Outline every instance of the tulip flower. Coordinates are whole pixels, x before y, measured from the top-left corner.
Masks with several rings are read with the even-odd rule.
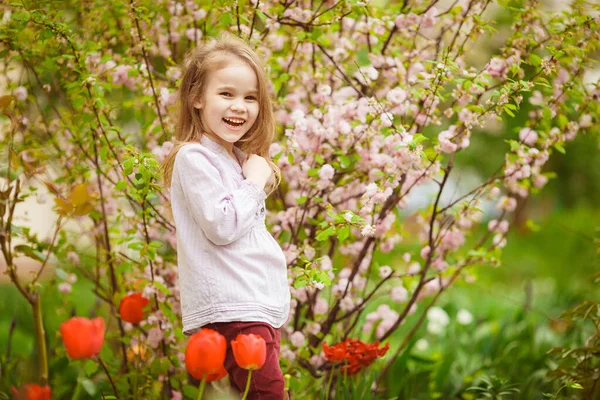
[[[121,319],[127,322],[134,324],[141,322],[145,317],[143,309],[145,307],[149,304],[149,299],[144,298],[141,293],[137,292],[126,296],[121,300],[119,308],[119,312]]]
[[[250,370],[261,369],[266,360],[266,342],[261,336],[253,334],[239,334],[236,339],[231,342],[234,357],[238,365],[242,368]]]
[[[223,365],[220,371],[213,374],[208,374],[205,379],[207,383],[219,380],[223,378],[227,375],[227,372]]]
[[[82,317],[74,317],[61,324],[60,328],[62,339],[69,357],[74,360],[79,359],[91,358],[99,353],[103,344],[104,338],[104,331],[105,325],[103,319],[99,317],[92,320]]]
[[[49,386],[40,386],[36,384],[30,384],[26,384],[19,390],[13,386],[12,391],[14,399],[19,400],[51,400],[51,390]]]
[[[245,400],[249,389],[251,379],[252,371],[253,370],[262,368],[266,360],[266,342],[261,336],[253,334],[239,334],[236,339],[231,342],[233,354],[237,364],[242,368],[249,370],[246,388],[242,400]]]
[[[204,328],[193,335],[188,342],[185,354],[185,362],[187,371],[195,378],[201,380],[198,396],[200,400],[204,389],[205,383],[220,379],[226,375],[224,364],[226,353],[226,341],[224,336],[213,330]]]

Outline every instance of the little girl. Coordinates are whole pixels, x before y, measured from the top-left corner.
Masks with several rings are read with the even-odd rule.
[[[163,165],[166,185],[170,186],[172,210],[177,232],[178,264],[184,334],[190,335],[204,327],[213,329],[225,336],[228,344],[225,366],[234,390],[242,392],[246,387],[247,371],[238,367],[233,357],[230,343],[240,333],[261,335],[267,343],[267,358],[264,367],[252,374],[249,399],[284,399],[284,381],[279,364],[280,328],[288,319],[290,302],[286,260],[281,248],[265,227],[265,186],[270,194],[277,186],[281,173],[269,157],[269,149],[274,136],[274,119],[264,69],[256,53],[245,42],[226,34],[219,39],[194,49],[188,57],[179,93],[180,110],[174,147]]]

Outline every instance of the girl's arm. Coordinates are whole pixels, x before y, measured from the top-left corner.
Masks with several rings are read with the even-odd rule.
[[[176,159],[174,172],[178,174],[181,187],[185,200],[194,219],[209,240],[217,245],[226,245],[233,242],[245,234],[251,227],[255,219],[255,214],[266,197],[265,192],[254,183],[246,179],[238,189],[230,191],[225,187],[221,178],[221,172],[211,160],[215,160],[213,153],[199,145],[187,145],[180,149]]]

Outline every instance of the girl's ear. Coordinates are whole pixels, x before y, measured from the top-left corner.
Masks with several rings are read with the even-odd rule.
[[[197,109],[201,109],[202,107],[202,102],[199,100],[198,100],[193,103],[193,107]]]

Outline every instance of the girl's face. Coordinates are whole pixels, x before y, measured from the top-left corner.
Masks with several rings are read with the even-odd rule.
[[[224,68],[211,72],[208,77],[206,88],[201,100],[194,103],[194,107],[200,110],[202,121],[209,130],[207,134],[217,140],[226,148],[231,150],[232,145],[240,139],[253,125],[259,113],[258,94],[258,83],[256,75],[252,68],[241,61],[235,61]]]

